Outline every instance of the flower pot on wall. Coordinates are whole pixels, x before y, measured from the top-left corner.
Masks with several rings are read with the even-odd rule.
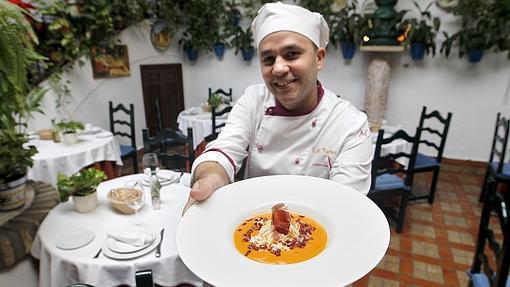
[[[340,44],[341,46],[342,54],[344,58],[344,59],[348,60],[352,59],[355,53],[356,47],[355,43],[351,42],[341,42]]]
[[[24,176],[18,179],[0,184],[0,211],[7,211],[22,207],[25,205],[25,200],[26,174]]]
[[[196,61],[198,57],[198,50],[191,48],[187,48],[185,51],[187,56],[190,61]]]
[[[241,50],[244,62],[245,61],[251,61],[253,57],[254,51],[254,47],[250,47],[248,48],[241,48]]]
[[[411,48],[410,48],[412,60],[422,60],[424,56],[425,52],[425,45],[422,43],[411,43]]]
[[[473,63],[477,63],[481,61],[484,51],[483,49],[480,49],[476,50],[469,50],[468,53],[468,58],[469,62]]]
[[[93,192],[92,194],[82,196],[74,195],[72,197],[73,201],[73,205],[76,211],[83,213],[86,213],[91,211],[95,209],[97,206],[98,201],[97,200],[97,192]]]
[[[217,58],[220,60],[223,58],[225,48],[225,44],[223,43],[215,43],[213,47],[214,52]]]

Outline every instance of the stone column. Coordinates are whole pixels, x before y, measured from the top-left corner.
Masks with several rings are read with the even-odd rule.
[[[374,58],[370,63],[368,67],[368,78],[365,99],[365,111],[368,117],[369,124],[372,131],[378,131],[382,124],[387,105],[387,99],[389,91],[389,86],[391,74],[390,66],[387,61],[380,58]]]

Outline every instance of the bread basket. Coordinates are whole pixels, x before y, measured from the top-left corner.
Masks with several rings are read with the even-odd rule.
[[[134,214],[135,210],[128,206],[128,201],[136,199],[138,197],[142,196],[142,191],[138,189],[134,188],[124,187],[113,189],[108,192],[107,197],[109,201],[113,208],[120,212],[124,214]]]

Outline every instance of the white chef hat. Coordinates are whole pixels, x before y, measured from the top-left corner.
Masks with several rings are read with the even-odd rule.
[[[278,2],[276,3],[269,3],[265,4],[260,8],[256,17],[253,21],[251,26],[257,48],[264,37],[274,32],[281,31],[290,31],[298,33],[308,38],[318,47],[326,47],[329,40],[329,28],[325,20],[322,15],[316,12],[312,12],[299,6],[290,4],[285,4]]]

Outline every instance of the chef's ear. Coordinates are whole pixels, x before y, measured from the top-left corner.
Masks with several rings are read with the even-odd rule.
[[[319,48],[316,50],[317,64],[317,69],[320,70],[323,68],[325,62],[326,50],[325,48]]]

